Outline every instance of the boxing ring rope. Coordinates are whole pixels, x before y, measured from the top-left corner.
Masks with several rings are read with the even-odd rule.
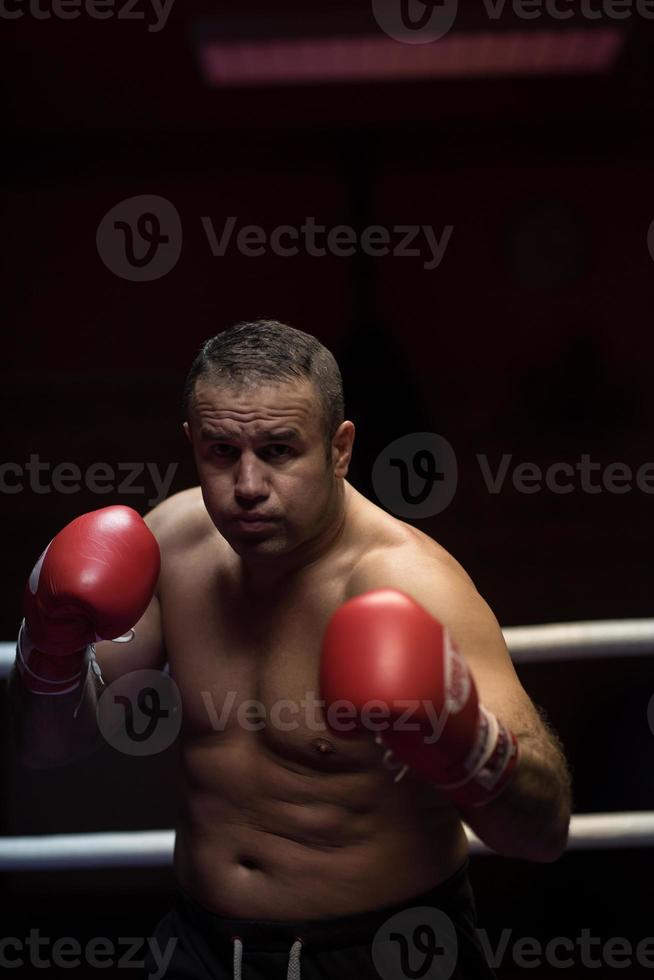
[[[0,871],[39,870],[68,870],[77,868],[128,867],[162,867],[172,864],[174,830],[4,837],[0,839]],[[531,663],[598,658],[638,656],[654,653],[654,618],[563,623],[504,628],[503,632],[513,663]],[[654,812],[575,814],[571,822],[568,851],[654,847]],[[0,680],[8,676],[15,657],[15,643],[0,643]],[[494,854],[466,827],[471,854]]]
[[[623,620],[588,621],[517,627],[505,627],[503,632],[513,663],[531,663],[586,659],[637,656],[654,653],[654,619],[631,619]]]
[[[654,619],[638,619],[572,622],[503,628],[503,634],[512,659],[514,663],[536,663],[545,660],[554,661],[647,655],[654,652]],[[9,674],[15,658],[15,643],[0,643],[0,680]]]
[[[29,836],[0,838],[0,871],[93,869],[114,867],[163,867],[173,864],[174,830],[146,831]],[[572,817],[568,847],[568,851],[649,847],[654,845],[654,812],[625,812],[576,815]],[[472,855],[490,855],[494,853],[481,842],[469,828],[465,827]]]

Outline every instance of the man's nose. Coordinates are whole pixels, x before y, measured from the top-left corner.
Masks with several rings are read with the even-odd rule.
[[[254,456],[243,454],[240,459],[236,470],[234,491],[236,496],[248,500],[260,499],[268,496],[268,489],[265,474],[265,466]]]

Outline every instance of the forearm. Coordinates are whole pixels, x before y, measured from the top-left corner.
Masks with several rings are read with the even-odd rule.
[[[481,807],[469,807],[461,811],[462,818],[485,844],[502,855],[546,862],[556,860],[564,850],[567,842],[571,808],[570,777],[566,761],[557,738],[551,733],[540,734],[525,733],[517,736],[520,748],[520,758],[510,780],[498,797]]]
[[[46,696],[29,692],[14,667],[8,679],[9,709],[12,715],[14,737],[20,761],[31,769],[51,768],[68,764],[86,756],[99,744],[99,731],[96,716],[97,696],[95,676],[92,669],[73,692],[55,696]]]

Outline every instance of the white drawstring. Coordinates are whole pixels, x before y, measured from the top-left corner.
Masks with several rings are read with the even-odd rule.
[[[234,948],[233,965],[233,970],[234,980],[241,980],[241,966],[243,945],[241,939],[236,936],[233,939]]]
[[[302,944],[302,940],[296,939],[291,948],[287,972],[287,980],[300,980],[300,959]]]
[[[287,980],[301,980],[301,973],[300,960],[302,945],[301,939],[296,939],[291,948],[289,955],[289,959],[287,971]],[[232,936],[234,952],[233,961],[233,972],[234,980],[242,980],[242,968],[243,946],[242,940],[237,936]]]

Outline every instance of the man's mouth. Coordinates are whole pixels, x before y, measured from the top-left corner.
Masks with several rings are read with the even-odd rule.
[[[276,519],[269,515],[256,513],[248,513],[246,514],[235,515],[233,519],[239,522],[250,523],[269,523]]]

